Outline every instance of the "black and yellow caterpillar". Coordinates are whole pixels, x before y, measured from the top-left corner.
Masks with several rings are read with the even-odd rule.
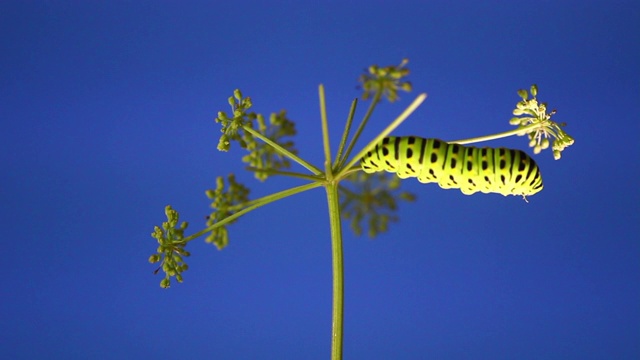
[[[479,191],[485,193],[498,193],[504,195],[530,196],[542,190],[543,186],[541,174],[539,168],[533,159],[521,150],[502,148],[479,148],[448,143],[437,139],[428,139],[412,136],[403,137],[386,137],[361,159],[361,168],[368,173],[383,171],[396,173],[400,178],[417,177],[420,182],[425,183],[435,182],[443,189],[459,188],[463,194],[469,195]]]

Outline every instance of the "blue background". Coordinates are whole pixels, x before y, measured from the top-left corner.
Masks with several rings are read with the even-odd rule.
[[[297,144],[301,156],[321,166],[322,152],[317,86],[325,83],[334,151],[352,99],[359,96],[356,78],[369,64],[392,65],[408,57],[414,91],[395,104],[382,104],[363,137],[368,140],[387,125],[420,91],[429,93],[428,99],[395,134],[458,139],[508,130],[517,90],[538,83],[540,99],[549,103],[577,142],[556,162],[548,151],[535,157],[544,174],[545,190],[525,201],[496,194],[469,196],[408,180],[402,185],[419,195],[418,201],[400,207],[401,222],[373,241],[345,230],[346,304],[344,350],[346,359],[640,359],[639,125],[640,85],[640,4],[636,1],[571,1],[457,2],[441,1],[263,2],[185,2],[3,1],[0,5],[0,195],[3,281],[0,287],[0,359],[160,359],[328,359],[330,348],[331,304],[331,252],[325,194],[320,188],[254,211],[230,227],[231,245],[221,252],[200,239],[188,244],[191,255],[184,283],[163,291],[147,259],[157,248],[149,233],[164,220],[163,206],[172,204],[195,231],[201,229],[210,207],[203,190],[215,187],[215,177],[233,172],[260,197],[304,182],[278,177],[261,184],[242,168],[240,148],[224,154],[216,150],[219,127],[213,120],[218,110],[228,110],[227,99],[236,87],[253,98],[255,111],[266,113],[287,109],[299,132]],[[526,138],[510,138],[490,144],[527,149]],[[356,117],[361,118],[368,104],[362,102]]]

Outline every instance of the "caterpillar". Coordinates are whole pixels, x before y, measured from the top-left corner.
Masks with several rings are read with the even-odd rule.
[[[509,195],[528,196],[539,192],[543,187],[542,178],[539,168],[533,159],[521,150],[502,148],[479,148],[448,143],[437,139],[428,139],[412,136],[386,137],[361,159],[361,167],[367,173],[383,171],[394,172],[401,178],[416,177],[422,183],[436,183],[443,189],[459,188],[463,194],[470,195],[479,191],[485,193],[498,193],[505,196]]]

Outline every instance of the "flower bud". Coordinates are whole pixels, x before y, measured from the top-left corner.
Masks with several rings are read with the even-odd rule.
[[[528,97],[527,91],[523,89],[519,89],[521,90],[518,90],[518,95],[524,100],[526,100]]]
[[[404,82],[406,83],[402,83],[400,87],[403,91],[409,92],[412,91],[412,86],[410,82]]]
[[[550,142],[548,138],[544,138],[541,142],[541,145],[542,149],[547,149],[549,147],[550,143]]]
[[[248,97],[243,99],[242,104],[245,109],[248,109],[252,107],[252,102],[250,97]]]
[[[220,136],[219,143],[218,142],[217,149],[220,151],[228,151],[230,148],[230,142],[227,135],[224,134]]]

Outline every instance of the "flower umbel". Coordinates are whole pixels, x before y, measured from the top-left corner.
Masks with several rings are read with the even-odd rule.
[[[383,172],[379,173],[369,174],[361,172],[350,175],[349,180],[354,185],[348,188],[341,185],[340,189],[342,194],[340,208],[343,217],[351,222],[351,229],[359,236],[363,232],[361,223],[364,219],[368,237],[373,238],[380,233],[388,231],[388,223],[399,221],[395,213],[398,209],[397,200],[414,201],[416,197],[414,194],[400,190],[401,178]]]
[[[256,119],[256,114],[247,112],[252,106],[251,97],[243,97],[239,89],[236,89],[233,96],[228,98],[228,102],[232,109],[233,116],[229,117],[224,111],[219,111],[215,121],[222,124],[221,132],[224,134],[219,138],[218,151],[229,151],[231,141],[238,141],[241,147],[244,148],[255,142],[252,135],[242,130],[245,125],[251,127],[252,121]]]
[[[408,92],[412,90],[412,86],[410,82],[402,80],[409,74],[409,69],[404,66],[408,63],[408,59],[404,59],[399,65],[395,66],[380,67],[374,64],[368,68],[368,74],[364,74],[360,76],[359,80],[362,84],[364,92],[362,98],[365,100],[373,97],[375,102],[379,101],[382,96],[386,97],[389,102],[395,102],[398,98],[398,91],[400,90]]]
[[[216,181],[216,190],[206,190],[206,195],[212,200],[211,207],[215,210],[207,217],[207,226],[211,226],[237,212],[248,200],[249,189],[243,185],[235,181],[235,176],[231,173],[228,177],[229,185],[225,192],[224,178],[218,177]],[[214,244],[220,250],[227,246],[229,240],[226,225],[215,227],[204,241]]]
[[[160,267],[153,272],[156,273],[161,269],[165,272],[165,278],[161,281],[160,286],[164,288],[170,287],[170,278],[175,277],[180,284],[183,280],[182,273],[188,269],[188,265],[184,261],[183,256],[187,257],[191,254],[184,249],[186,242],[182,241],[184,236],[184,230],[188,227],[188,222],[182,222],[178,228],[179,214],[169,204],[165,208],[165,214],[168,220],[162,223],[162,227],[156,226],[151,236],[157,240],[159,244],[157,249],[157,253],[150,256],[149,261],[151,263],[161,262]]]
[[[216,121],[222,125],[221,134],[218,145],[218,150],[227,152],[230,148],[231,141],[237,141],[241,147],[250,152],[242,158],[243,162],[248,163],[256,178],[263,181],[270,175],[263,170],[276,170],[290,167],[290,161],[271,146],[262,141],[258,141],[251,130],[279,144],[291,153],[296,154],[293,141],[283,141],[284,137],[296,135],[295,123],[288,119],[284,110],[270,115],[268,125],[263,114],[248,111],[252,106],[251,97],[243,97],[240,90],[236,89],[233,96],[229,97],[228,101],[232,109],[233,117],[228,116],[224,111],[219,111]]]
[[[535,154],[539,153],[543,150],[548,148],[550,144],[549,138],[554,138],[552,146],[554,159],[559,160],[563,150],[574,143],[574,139],[565,132],[562,128],[566,124],[558,124],[550,119],[557,112],[554,110],[547,114],[547,103],[539,103],[536,97],[538,90],[535,84],[530,87],[531,100],[528,92],[523,89],[519,90],[518,95],[523,99],[515,105],[517,106],[513,111],[514,116],[509,123],[523,129],[522,135],[527,134],[529,140],[529,146],[533,148]]]

